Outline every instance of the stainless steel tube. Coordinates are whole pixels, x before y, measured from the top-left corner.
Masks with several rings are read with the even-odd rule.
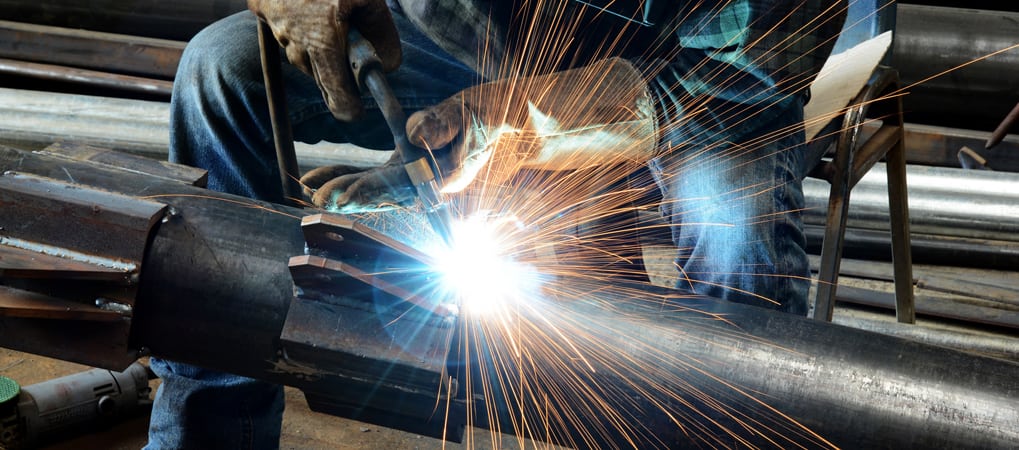
[[[1019,173],[980,171],[924,166],[907,166],[907,183],[909,194],[909,209],[912,233],[1009,241],[1019,240]],[[879,163],[857,184],[850,194],[849,227],[876,230],[887,230],[889,221],[887,186],[884,165]],[[827,207],[828,183],[808,177],[803,183],[807,209],[804,213],[804,221],[809,224],[824,225],[824,215]]]

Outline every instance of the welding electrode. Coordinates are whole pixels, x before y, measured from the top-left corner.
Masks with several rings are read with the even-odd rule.
[[[396,149],[423,205],[428,219],[435,232],[440,236],[447,245],[451,243],[451,227],[452,215],[441,191],[436,177],[437,165],[431,153],[410,143],[406,135],[406,116],[390,87],[383,73],[381,61],[371,43],[364,39],[359,32],[353,29],[348,37],[348,56],[351,68],[358,86],[370,93],[378,105],[393,136]]]

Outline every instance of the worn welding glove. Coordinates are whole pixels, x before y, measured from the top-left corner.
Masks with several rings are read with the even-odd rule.
[[[349,213],[376,211],[412,204],[415,198],[415,191],[398,154],[394,154],[383,166],[366,170],[350,166],[341,165],[322,167],[312,170],[302,176],[301,181],[305,194],[315,206],[338,212]]]
[[[314,78],[329,109],[337,119],[347,121],[358,117],[363,111],[359,92],[349,67],[347,55],[347,37],[352,27],[356,29],[375,47],[385,71],[395,70],[401,62],[401,49],[398,34],[385,0],[248,0],[249,9],[269,24],[277,41],[284,47],[289,61]]]
[[[433,150],[440,155],[444,192],[457,192],[477,178],[487,183],[505,183],[521,168],[556,170],[580,169],[592,166],[625,162],[643,162],[657,155],[657,124],[654,107],[646,84],[639,71],[626,60],[612,57],[581,68],[539,76],[500,80],[468,88],[432,107],[413,114],[406,123],[408,136],[413,144]]]
[[[435,106],[413,114],[407,122],[407,133],[413,144],[432,150],[438,159],[444,192],[458,192],[479,176],[485,183],[504,183],[523,167],[556,170],[579,169],[598,165],[645,161],[656,156],[657,123],[647,87],[640,74],[629,62],[621,59],[607,59],[583,68],[533,77],[525,77],[491,82],[466,89]],[[308,173],[301,182],[315,190],[312,199],[317,206],[344,212],[374,210],[408,203],[413,200],[414,191],[405,170],[395,156],[385,165],[372,171],[352,173],[349,169],[329,170]]]

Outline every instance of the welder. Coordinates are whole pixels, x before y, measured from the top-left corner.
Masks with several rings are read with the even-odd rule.
[[[374,104],[358,90],[347,62],[347,37],[355,29],[374,45],[402,106],[413,113],[406,124],[411,143],[435,151],[444,191],[452,192],[474,183],[509,183],[516,168],[571,169],[624,160],[646,162],[661,191],[661,212],[670,225],[683,287],[707,295],[805,315],[809,271],[799,210],[804,206],[799,182],[819,157],[805,154],[801,126],[809,85],[827,57],[844,20],[846,0],[581,1],[577,0],[248,0],[249,11],[220,20],[197,35],[187,47],[175,81],[171,112],[171,160],[207,169],[210,189],[276,202],[283,202],[259,57],[256,19],[267,21],[289,62],[283,68],[288,109],[295,140],[343,142],[374,149],[393,148],[392,137]],[[278,446],[284,395],[279,386],[153,358],[152,368],[163,380],[155,401],[147,448],[273,448]],[[303,177],[315,206],[342,212],[353,212],[412,202],[414,193],[403,165],[394,160],[376,169],[322,168]],[[557,45],[553,56],[538,54],[545,45]]]

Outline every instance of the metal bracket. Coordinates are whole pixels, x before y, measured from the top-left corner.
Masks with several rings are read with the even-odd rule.
[[[342,377],[352,386],[363,388],[344,397],[305,391],[311,409],[459,442],[465,417],[462,403],[449,400],[457,396],[457,383],[445,370],[454,329],[455,309],[446,305],[437,291],[427,288],[435,285],[427,256],[346,216],[322,214],[303,218],[302,227],[306,241],[306,254],[292,257],[289,265],[297,293],[291,303],[281,336],[283,350],[289,361],[299,367],[327,372]]]

